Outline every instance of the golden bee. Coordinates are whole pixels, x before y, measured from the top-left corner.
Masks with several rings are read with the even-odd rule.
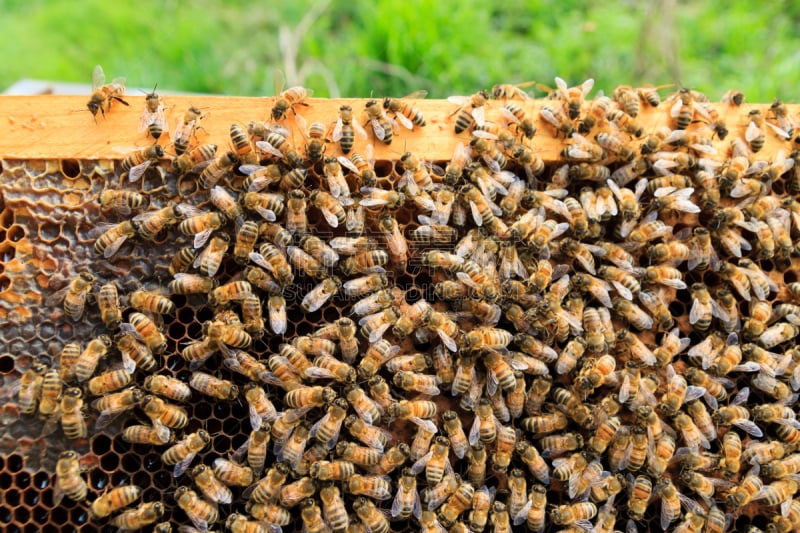
[[[125,93],[125,77],[119,77],[106,84],[104,71],[100,65],[96,65],[93,70],[92,77],[92,92],[87,107],[92,114],[96,123],[96,115],[99,110],[105,119],[105,112],[110,110],[113,102],[116,101],[128,106],[130,105],[122,98]]]
[[[88,492],[88,487],[86,482],[81,476],[81,467],[79,455],[75,451],[69,450],[60,453],[57,461],[55,470],[56,476],[55,489],[53,499],[57,506],[65,495],[75,502],[83,501],[86,497]]]
[[[165,511],[164,503],[158,502],[141,503],[140,506],[135,509],[123,512],[112,519],[110,524],[122,530],[137,530],[145,527],[155,522],[162,517]]]
[[[135,485],[125,485],[110,490],[92,502],[89,511],[92,518],[97,519],[104,518],[130,505],[137,500],[138,500],[142,492],[141,488]]]

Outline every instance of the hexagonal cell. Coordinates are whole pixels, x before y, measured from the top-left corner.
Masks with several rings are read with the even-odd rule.
[[[14,473],[21,471],[24,466],[24,460],[22,456],[15,454],[11,454],[6,459],[6,467],[9,472]]]
[[[38,236],[41,241],[48,244],[55,242],[61,235],[61,225],[56,223],[48,222],[44,222],[39,226],[38,231]]]
[[[60,171],[62,175],[68,179],[74,179],[81,175],[81,165],[79,161],[72,159],[65,159],[60,161]]]
[[[7,233],[7,239],[12,242],[17,242],[25,238],[26,234],[26,231],[24,227],[18,224],[13,224],[8,228]]]
[[[7,263],[14,259],[16,252],[14,245],[7,241],[2,241],[0,244],[0,263]]]
[[[13,356],[9,354],[2,354],[0,357],[0,374],[7,374],[13,372],[15,365]],[[0,470],[2,470],[2,458],[0,458]]]

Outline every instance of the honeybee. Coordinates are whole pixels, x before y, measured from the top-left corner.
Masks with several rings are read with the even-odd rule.
[[[32,414],[36,412],[37,404],[41,395],[45,375],[48,369],[45,364],[38,362],[34,362],[29,368],[24,371],[20,379],[18,397],[20,411],[25,414]]]
[[[130,313],[128,318],[129,322],[121,324],[121,329],[125,332],[130,334],[143,341],[146,346],[155,354],[161,354],[167,349],[166,338],[155,323],[148,316],[138,312]]]
[[[81,476],[81,466],[78,454],[75,451],[69,450],[60,453],[55,469],[56,477],[54,496],[54,502],[57,506],[65,495],[75,502],[83,501],[86,497],[88,492],[88,487],[85,480]]]
[[[312,464],[309,469],[309,474],[312,479],[324,481],[330,480],[341,481],[350,479],[355,473],[355,465],[349,461],[341,460],[336,460],[332,461],[319,461]]]
[[[374,503],[370,500],[363,497],[359,497],[353,502],[352,507],[358,517],[370,532],[375,533],[388,533],[390,530],[390,525],[385,515],[377,509]]]
[[[384,109],[394,114],[395,119],[407,129],[412,130],[414,125],[424,127],[426,123],[424,116],[405,99],[422,99],[427,95],[427,91],[423,90],[417,90],[403,97],[404,99],[385,97],[383,103]]]
[[[122,531],[127,530],[131,531],[141,529],[155,522],[161,518],[165,511],[164,505],[160,502],[149,502],[140,504],[136,509],[123,512],[112,519],[110,524]]]
[[[445,527],[451,527],[461,514],[465,512],[471,507],[475,492],[474,487],[468,482],[462,481],[454,493],[450,495],[445,503],[439,510],[439,516],[442,523]]]
[[[205,190],[213,189],[220,180],[231,172],[234,167],[240,163],[239,157],[233,151],[228,151],[212,160],[208,165],[204,167],[200,175],[199,184]]]
[[[763,492],[764,486],[759,474],[759,469],[757,465],[750,469],[738,485],[733,487],[726,499],[726,503],[731,507],[736,507],[741,508],[753,501],[755,497]]]
[[[282,72],[276,69],[273,80],[276,95],[274,104],[271,113],[273,120],[279,121],[285,118],[289,111],[293,113],[301,129],[305,129],[305,122],[295,109],[296,106],[310,106],[305,100],[313,96],[313,90],[300,86],[294,86],[287,89],[283,90],[286,80]]]
[[[191,374],[189,382],[190,387],[206,395],[222,400],[232,400],[238,397],[239,390],[238,387],[228,380],[221,379],[206,373],[196,371]]]
[[[356,133],[365,140],[367,136],[362,126],[353,120],[352,108],[348,105],[342,105],[339,110],[339,115],[332,134],[332,138],[334,142],[339,142],[343,153],[348,154],[353,148]]]
[[[361,335],[368,339],[371,344],[379,341],[387,329],[395,324],[400,317],[399,310],[395,307],[390,307],[375,314],[366,316],[359,320],[359,326],[361,326]]]
[[[87,295],[91,292],[93,285],[95,279],[93,275],[87,272],[81,272],[74,278],[63,288],[51,295],[47,301],[51,305],[63,302],[65,315],[71,320],[76,321],[82,317],[84,311]],[[102,237],[94,244],[97,251],[97,244],[103,240]]]
[[[464,132],[474,125],[483,126],[485,123],[485,103],[489,98],[489,94],[484,89],[471,96],[449,96],[447,100],[460,106],[457,110],[452,113],[457,115],[455,121],[455,133],[458,134]]]
[[[175,490],[174,498],[178,505],[186,514],[195,526],[204,531],[208,530],[208,525],[217,522],[219,518],[217,506],[210,503],[199,497],[193,490],[189,489],[185,486],[180,486]]]
[[[321,488],[319,493],[322,506],[322,513],[326,522],[330,524],[331,529],[336,533],[341,533],[347,530],[350,520],[338,487],[332,485],[328,485]]]
[[[143,237],[150,240],[155,240],[159,233],[166,227],[173,226],[188,215],[194,213],[193,208],[186,207],[182,204],[180,205],[170,205],[161,209],[140,214],[133,217],[134,226],[139,234]]]
[[[99,110],[105,119],[105,112],[110,110],[113,101],[117,101],[127,106],[130,106],[122,97],[125,93],[125,77],[120,77],[113,79],[111,83],[106,84],[104,71],[100,65],[96,65],[93,70],[92,77],[92,92],[87,107],[92,114],[96,123],[96,114]]]
[[[212,502],[229,504],[232,500],[232,493],[229,487],[221,482],[215,474],[213,469],[204,464],[200,464],[192,469],[192,477],[198,487],[205,497]]]
[[[326,410],[326,414],[316,422],[310,431],[310,437],[313,438],[330,449],[334,448],[338,439],[342,424],[347,414],[348,404],[343,398],[338,398],[329,404]]]
[[[280,487],[280,503],[285,507],[292,507],[298,504],[306,498],[314,495],[317,489],[315,481],[309,477],[305,476],[293,482]]]
[[[186,437],[162,453],[162,461],[167,465],[174,465],[173,473],[175,477],[180,477],[185,472],[195,456],[207,446],[211,442],[211,438],[205,430],[201,430],[186,435]]]
[[[368,118],[367,122],[371,125],[375,138],[388,145],[392,143],[395,126],[395,122],[387,116],[380,104],[377,100],[372,99],[366,103],[365,110]]]
[[[551,520],[556,524],[561,525],[567,525],[586,522],[592,518],[597,514],[597,508],[595,504],[590,502],[582,502],[566,505],[561,505],[556,507],[551,511],[550,516]],[[630,507],[633,500],[629,501],[629,515],[630,513]]]
[[[173,439],[172,433],[167,427],[160,425],[156,427],[145,425],[134,425],[124,428],[122,436],[126,442],[135,443],[157,445],[165,445],[170,443]]]
[[[167,427],[179,429],[185,427],[188,423],[188,416],[186,412],[183,408],[170,404],[157,397],[151,395],[147,395],[142,399],[141,404],[143,410],[154,423],[159,423]]]
[[[187,384],[173,377],[162,375],[150,375],[145,378],[143,388],[151,393],[166,397],[176,401],[183,402],[188,401],[191,397],[191,389]]]
[[[217,145],[213,144],[204,144],[191,149],[187,152],[182,153],[172,160],[172,168],[178,177],[191,173],[196,173],[201,171],[213,162],[216,154]]]
[[[320,407],[332,401],[336,398],[336,393],[332,388],[319,386],[304,386],[287,392],[284,398],[285,403],[292,408],[300,408],[312,406],[316,407]]]
[[[134,182],[142,178],[142,177],[151,164],[157,163],[165,155],[160,145],[156,144],[149,147],[134,151],[128,154],[123,160],[121,164],[121,168],[123,176],[127,174],[129,181]]]
[[[146,130],[154,139],[158,140],[163,133],[169,133],[169,128],[165,114],[165,109],[163,104],[163,100],[156,92],[156,86],[153,91],[145,95],[145,106],[139,122],[139,133]]]
[[[62,397],[60,409],[61,413],[61,423],[63,431],[66,437],[73,440],[86,438],[88,434],[86,422],[82,411],[84,403],[83,400],[83,395],[80,389],[76,387],[70,387],[65,390]]]
[[[128,410],[132,410],[142,399],[142,393],[139,389],[131,388],[124,391],[108,394],[92,402],[92,407],[101,413],[96,422],[96,428],[102,428],[107,426],[118,416],[122,413]]]

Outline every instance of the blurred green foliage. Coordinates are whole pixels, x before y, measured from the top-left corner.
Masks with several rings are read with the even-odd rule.
[[[93,65],[102,64],[109,78],[125,75],[130,86],[167,88],[186,91],[246,95],[274,95],[273,75],[276,68],[286,73],[287,83],[312,87],[317,96],[403,95],[417,89],[427,89],[432,97],[471,93],[496,83],[535,80],[551,86],[556,74],[574,85],[592,76],[598,88],[610,93],[617,84],[677,84],[702,90],[715,100],[728,88],[743,89],[749,101],[795,100],[800,36],[795,30],[800,19],[800,4],[788,0],[760,3],[744,0],[730,0],[723,5],[710,1],[648,0],[644,1],[510,0],[494,3],[475,0],[328,0],[263,3],[224,0],[110,2],[98,0],[1,0],[0,88],[24,77],[89,83]]]

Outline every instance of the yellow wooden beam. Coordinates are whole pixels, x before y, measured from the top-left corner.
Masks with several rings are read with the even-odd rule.
[[[126,96],[129,108],[116,102],[104,118],[98,114],[96,123],[86,106],[89,96],[0,96],[0,159],[120,159],[132,150],[146,146],[153,141],[137,129],[144,104],[144,96]],[[458,142],[469,143],[469,132],[454,134],[455,113],[459,106],[446,100],[414,100],[413,104],[426,118],[427,126],[409,131],[400,127],[389,146],[375,139],[367,124],[368,140],[356,139],[355,151],[363,152],[366,144],[374,144],[376,160],[396,160],[407,150],[433,161],[449,160]],[[252,120],[267,121],[276,97],[169,96],[164,98],[171,131],[189,106],[197,106],[209,115],[202,122],[205,132],[200,132],[200,141],[214,143],[222,147],[229,144],[229,129],[232,123],[246,124]],[[547,163],[559,162],[565,141],[551,126],[540,119],[539,110],[551,100],[517,101],[535,122],[538,131],[529,146]],[[730,156],[730,139],[743,136],[749,122],[748,112],[759,108],[765,116],[769,116],[769,104],[746,104],[738,107],[727,104],[714,104],[730,133],[725,141],[713,140],[718,152],[714,159],[723,160]],[[359,122],[367,123],[364,109],[367,99],[308,99],[309,107],[297,107],[308,123],[319,120],[332,129],[341,105],[351,105]],[[643,104],[636,120],[644,129],[645,135],[661,126],[674,127],[674,120],[670,115],[670,104],[662,103],[657,109]],[[779,149],[788,154],[794,150],[794,140],[781,140],[770,128],[766,128],[766,145],[753,159],[771,159]],[[502,122],[500,108],[505,102],[493,99],[486,104],[486,120]],[[306,143],[292,118],[285,121],[292,129],[292,140],[300,149]],[[790,116],[798,116],[798,104],[789,106]],[[169,154],[169,139],[163,136],[161,141]],[[327,153],[337,155],[339,148],[333,145]],[[693,124],[689,129],[700,128],[702,124]],[[634,144],[642,142],[632,138]]]

